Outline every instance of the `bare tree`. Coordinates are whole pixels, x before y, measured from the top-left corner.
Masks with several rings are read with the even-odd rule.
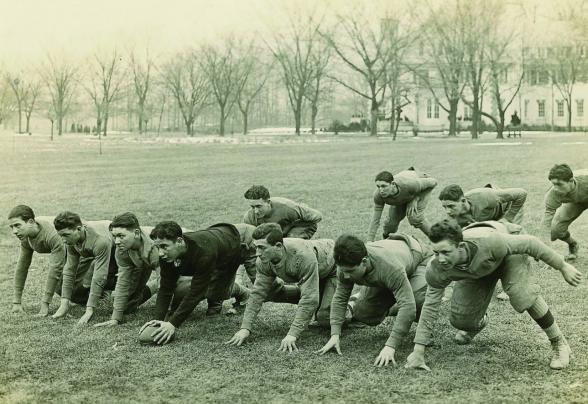
[[[262,50],[257,47],[252,42],[241,48],[241,52],[239,66],[240,71],[239,75],[236,98],[237,105],[241,113],[243,129],[243,134],[246,135],[248,131],[249,114],[251,106],[254,101],[258,96],[269,78],[273,67],[272,63],[265,60],[262,54]]]
[[[4,81],[0,81],[0,125],[4,123],[10,112],[12,107],[13,100],[11,99],[10,86],[6,83]]]
[[[439,7],[434,8],[426,2],[421,6],[414,8],[418,10],[427,9],[425,20],[421,21],[421,39],[424,45],[423,62],[411,66],[414,72],[418,75],[420,80],[428,89],[439,106],[449,114],[449,136],[455,136],[457,132],[457,108],[467,82],[466,64],[462,63],[466,59],[465,46],[467,39],[467,32],[463,19],[458,17],[462,14],[463,2],[459,0],[453,0],[449,3],[445,3]]]
[[[107,135],[108,123],[111,105],[119,95],[125,78],[125,70],[118,52],[115,49],[109,56],[95,54],[93,60],[90,64],[88,83],[85,87],[92,100],[93,100],[97,115],[97,132],[100,138]]]
[[[567,131],[572,131],[572,97],[574,90],[576,84],[581,75],[585,76],[585,72],[587,65],[585,61],[585,55],[580,54],[579,49],[573,44],[567,44],[567,46],[562,46],[557,49],[557,54],[554,59],[552,65],[548,68],[549,74],[553,84],[557,89],[566,104],[567,114]]]
[[[346,88],[370,101],[370,135],[375,136],[377,132],[378,111],[384,100],[387,88],[387,73],[391,59],[389,36],[392,28],[386,19],[381,20],[379,25],[375,25],[372,21],[358,12],[354,12],[344,15],[338,15],[337,29],[329,33],[323,31],[321,33],[341,60],[359,80],[350,80],[338,75],[330,75],[331,78]]]
[[[295,134],[300,135],[303,108],[305,98],[314,78],[313,61],[313,55],[320,50],[320,41],[319,30],[321,23],[310,16],[303,20],[289,19],[289,32],[285,34],[276,34],[273,45],[267,44],[272,53],[282,68],[283,78],[288,94],[288,99],[294,115],[295,125]]]
[[[147,98],[150,90],[153,77],[152,76],[152,70],[154,66],[153,60],[150,57],[147,49],[144,60],[138,60],[134,52],[130,52],[129,58],[130,60],[130,66],[132,74],[133,86],[136,97],[137,105],[137,111],[139,134],[143,134],[148,120],[147,113]]]
[[[8,84],[12,90],[16,104],[17,109],[18,113],[18,134],[23,133],[22,128],[22,118],[24,107],[25,100],[26,96],[27,86],[23,79],[21,75],[17,75],[9,73],[7,73],[5,79]]]
[[[216,46],[209,45],[202,47],[199,60],[202,69],[206,74],[208,80],[213,94],[219,109],[219,134],[224,137],[225,131],[225,123],[236,101],[240,83],[239,77],[240,76],[238,50],[239,46],[238,42],[234,37],[230,36],[223,40],[221,44]]]
[[[36,105],[36,101],[37,101],[41,93],[42,85],[40,81],[36,81],[32,80],[34,81],[29,81],[26,85],[25,96],[23,99],[23,107],[25,115],[26,122],[25,133],[31,133],[30,128],[30,123],[31,117]]]
[[[319,105],[327,97],[327,91],[325,91],[328,68],[331,57],[331,50],[327,43],[319,51],[312,54],[311,59],[312,79],[308,88],[305,94],[306,98],[310,104],[311,122],[311,133],[316,134],[316,121],[319,110]]]
[[[53,121],[57,121],[58,131],[58,135],[62,135],[63,131],[63,120],[70,110],[72,99],[75,91],[76,83],[76,79],[78,71],[74,65],[65,61],[58,63],[49,55],[47,58],[47,62],[42,71],[42,75],[49,92],[51,104],[51,114]]]
[[[193,125],[196,117],[208,101],[211,90],[206,76],[196,61],[196,56],[191,52],[182,55],[178,55],[171,61],[166,64],[162,67],[162,77],[165,84],[172,94],[177,104],[185,124],[187,134],[191,136],[194,134],[193,129]]]

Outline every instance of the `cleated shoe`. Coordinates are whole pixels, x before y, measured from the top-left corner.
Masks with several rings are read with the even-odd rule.
[[[480,323],[480,328],[476,331],[467,331],[459,330],[456,334],[454,338],[457,344],[461,345],[465,345],[470,343],[477,334],[485,328],[489,321],[489,317],[487,313],[484,317]]]
[[[563,336],[551,341],[552,350],[553,354],[550,363],[550,368],[557,370],[565,369],[569,365],[570,359],[571,349],[566,340]]]

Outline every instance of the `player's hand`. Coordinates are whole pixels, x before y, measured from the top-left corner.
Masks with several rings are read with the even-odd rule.
[[[22,304],[18,303],[14,303],[12,306],[11,313],[14,314],[26,314],[22,306]]]
[[[315,351],[315,353],[320,353],[318,354],[322,355],[334,348],[339,355],[342,355],[340,347],[340,336],[338,335],[332,335],[327,343],[319,350]]]
[[[110,327],[115,326],[119,324],[119,321],[117,320],[112,319],[107,321],[95,324],[94,327]]]
[[[49,312],[49,304],[42,301],[40,309],[36,316],[39,317],[44,317],[48,316]]]
[[[582,280],[583,274],[579,271],[572,265],[566,262],[561,270],[562,275],[566,281],[568,283],[573,286],[578,286]]]
[[[52,318],[56,319],[65,317],[67,314],[69,310],[70,304],[70,300],[68,299],[62,298],[61,301],[60,306],[56,312],[52,315]]]
[[[373,365],[379,367],[386,366],[390,363],[392,363],[392,365],[396,366],[396,363],[394,358],[395,354],[395,349],[391,347],[387,346],[385,346],[381,351],[376,359]]]
[[[415,345],[413,352],[408,356],[407,361],[404,368],[411,369],[422,369],[428,371],[432,370],[426,365],[425,361],[424,350],[424,346],[420,346],[423,348],[419,348],[419,345]]]
[[[90,321],[93,315],[93,308],[87,306],[86,311],[78,321],[76,325],[77,326],[82,326],[87,325],[89,321]]]
[[[167,344],[165,343],[169,342],[175,332],[175,326],[169,322],[158,321],[152,325],[160,324],[159,328],[153,332],[152,336],[154,342],[160,345]]]
[[[406,215],[407,217],[411,217],[416,215],[418,211],[417,209],[418,201],[417,199],[413,199],[412,201],[408,203],[407,208]]]
[[[292,353],[294,349],[294,351],[298,351],[298,349],[295,342],[296,342],[297,338],[293,336],[289,335],[288,335],[281,341],[280,348],[277,350],[280,352],[287,352]]]
[[[229,341],[225,342],[226,345],[230,345],[241,346],[245,340],[249,337],[250,333],[250,331],[246,329],[240,329],[239,331],[234,334],[234,335]]]

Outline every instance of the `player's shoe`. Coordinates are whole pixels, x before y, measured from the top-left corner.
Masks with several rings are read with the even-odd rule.
[[[566,340],[562,335],[561,337],[551,341],[552,351],[552,357],[550,363],[550,368],[558,370],[566,368],[569,364],[570,360],[571,349]]]
[[[206,312],[206,316],[216,316],[221,314],[222,310],[222,306],[220,307],[209,307]]]
[[[578,255],[579,249],[579,245],[577,241],[575,241],[569,244],[568,243],[569,254],[565,256],[565,260],[568,261],[572,261],[576,259]]]
[[[503,291],[502,291],[496,295],[496,298],[503,301],[508,301],[509,299],[509,297],[507,293]]]
[[[481,322],[478,330],[474,331],[465,331],[461,330],[456,333],[454,339],[459,345],[463,345],[471,343],[471,342],[476,335],[485,328],[489,321],[489,317],[486,313]]]

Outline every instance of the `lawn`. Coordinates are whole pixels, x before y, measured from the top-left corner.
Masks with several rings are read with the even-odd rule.
[[[46,275],[47,258],[35,255],[22,300],[28,316],[14,317],[10,312],[13,290],[13,273],[18,254],[17,241],[9,232],[4,219],[0,232],[0,402],[337,402],[588,402],[588,290],[586,281],[576,289],[568,286],[558,272],[535,267],[536,278],[572,348],[572,363],[567,370],[556,372],[549,369],[550,348],[547,339],[527,314],[518,315],[507,303],[494,300],[490,307],[490,324],[468,347],[458,346],[452,340],[455,330],[448,324],[446,304],[436,330],[437,344],[428,350],[427,360],[432,372],[405,370],[403,366],[412,346],[415,326],[397,353],[398,366],[379,369],[371,365],[387,338],[392,318],[377,327],[349,330],[342,337],[343,356],[314,354],[328,339],[329,331],[313,328],[303,333],[297,354],[276,353],[293,317],[295,306],[265,304],[251,338],[242,348],[227,348],[224,344],[239,328],[241,317],[205,318],[203,304],[179,330],[177,340],[165,347],[144,347],[137,342],[138,328],[153,315],[153,298],[122,325],[112,329],[74,328],[82,309],[75,307],[70,318],[60,321],[35,317]],[[247,205],[242,194],[252,184],[265,184],[273,194],[304,202],[324,212],[317,238],[334,238],[346,231],[365,237],[371,213],[374,174],[385,168],[395,172],[413,165],[440,180],[427,214],[432,220],[444,216],[436,196],[443,186],[458,182],[465,190],[491,182],[501,186],[522,186],[529,191],[524,222],[527,231],[538,236],[544,194],[548,187],[547,172],[555,162],[567,162],[574,168],[588,167],[588,136],[581,134],[526,135],[522,140],[498,142],[487,137],[474,142],[464,137],[456,139],[375,139],[350,137],[336,142],[259,144],[185,144],[129,142],[112,136],[103,142],[104,154],[99,156],[97,141],[67,135],[52,142],[43,136],[0,135],[0,214],[5,218],[11,207],[24,202],[40,215],[54,215],[63,210],[73,210],[86,219],[110,218],[125,211],[134,211],[144,225],[151,225],[170,218],[189,228],[201,228],[217,222],[240,222]],[[583,244],[576,266],[585,273],[588,262],[588,212],[571,227]],[[102,302],[94,322],[109,319],[111,302]],[[401,230],[423,237],[403,222]],[[55,296],[50,310],[56,309],[60,300]],[[564,254],[563,242],[553,246]]]

